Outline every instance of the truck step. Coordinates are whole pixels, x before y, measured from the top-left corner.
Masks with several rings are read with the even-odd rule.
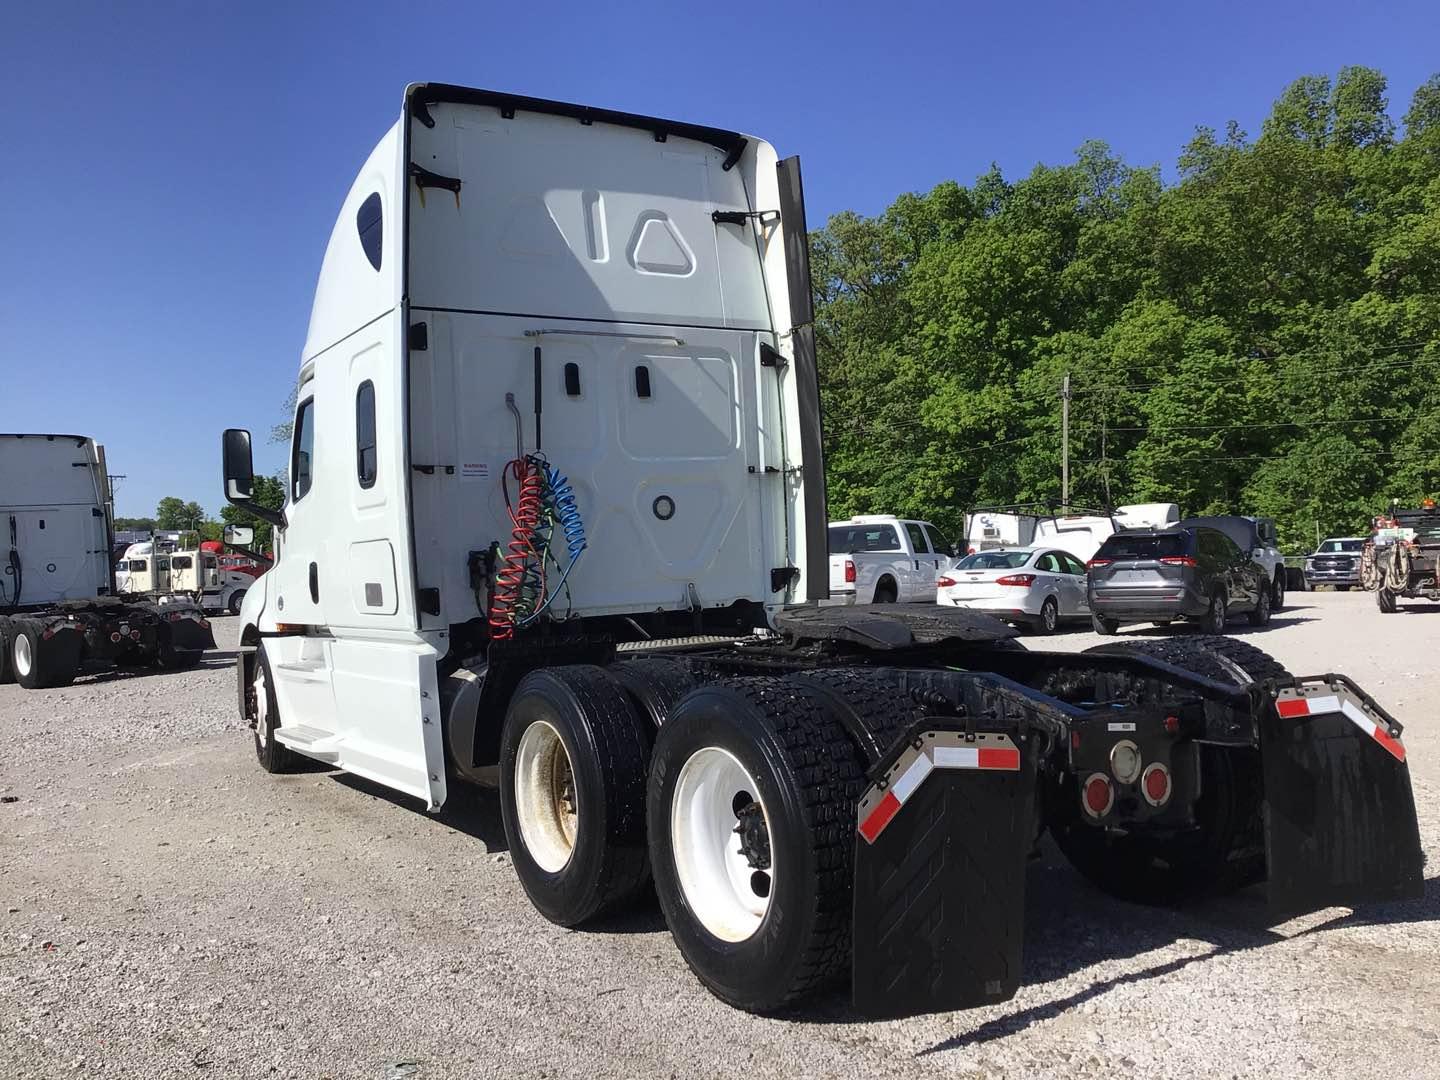
[[[757,635],[747,634],[709,635],[696,635],[620,643],[616,647],[616,652],[631,655],[660,650],[669,651],[688,648],[700,648],[749,640]]]
[[[337,733],[309,725],[284,725],[274,731],[277,742],[313,757],[331,760],[338,758],[338,744],[342,737]]]

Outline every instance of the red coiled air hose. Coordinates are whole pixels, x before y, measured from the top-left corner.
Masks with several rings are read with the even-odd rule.
[[[507,463],[504,476],[516,479],[519,494],[516,505],[509,508],[512,525],[512,535],[501,561],[492,598],[489,619],[492,640],[510,640],[513,636],[517,614],[516,609],[521,600],[529,560],[538,557],[534,549],[534,537],[542,512],[544,481],[543,474],[522,458]]]

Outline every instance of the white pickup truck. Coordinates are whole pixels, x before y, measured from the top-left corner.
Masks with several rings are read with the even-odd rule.
[[[832,521],[829,526],[830,592],[831,602],[850,603],[936,602],[937,579],[953,562],[953,550],[936,527],[928,523],[885,515],[860,515],[844,521]]]

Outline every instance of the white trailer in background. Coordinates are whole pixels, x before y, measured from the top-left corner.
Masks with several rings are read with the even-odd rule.
[[[1110,512],[1072,509],[1063,513],[1055,508],[1032,504],[976,509],[966,516],[966,554],[1002,548],[1031,547],[1060,548],[1083,562],[1089,560],[1104,540],[1117,531],[1129,528],[1164,527],[1179,521],[1179,505],[1171,503],[1122,505]]]
[[[0,682],[17,682],[28,689],[68,685],[88,660],[126,664],[158,663],[172,667],[192,666],[215,642],[201,612],[186,603],[162,612],[155,603],[115,596],[110,565],[112,537],[109,491],[103,449],[88,437],[62,434],[0,434],[0,634]]]
[[[1140,644],[1102,655],[1015,650],[1010,628],[984,615],[936,605],[824,606],[829,568],[808,249],[798,161],[734,131],[447,85],[417,84],[350,189],[326,250],[301,363],[285,510],[255,506],[249,432],[231,428],[223,436],[226,498],[277,527],[277,561],[244,596],[236,689],[262,767],[281,772],[303,757],[333,764],[439,808],[456,782],[497,783],[512,864],[535,908],[571,927],[620,911],[654,889],[679,950],[698,977],[726,1002],[770,1011],[848,974],[858,1008],[877,1017],[991,1003],[1013,995],[1019,980],[1026,857],[1045,826],[1089,876],[1118,892],[1142,879],[1158,898],[1253,880],[1263,798],[1257,785],[1261,734],[1285,734],[1269,756],[1301,753],[1308,741],[1267,723],[1276,697],[1310,692],[1257,650],[1203,640],[1158,661]],[[1358,830],[1380,842],[1306,845],[1284,831],[1285,800],[1268,819],[1284,898],[1298,864],[1304,901],[1417,893],[1420,856],[1407,772],[1374,743],[1343,747],[1330,738],[1325,751],[1364,759],[1366,804],[1307,806],[1306,826]],[[1399,725],[1358,697],[1372,728],[1393,741]],[[1339,860],[1364,857],[1363,890]],[[1112,833],[1150,845],[1111,850]],[[1307,766],[1290,760],[1278,783]]]

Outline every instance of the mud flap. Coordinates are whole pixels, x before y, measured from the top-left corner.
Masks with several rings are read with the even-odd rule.
[[[1331,906],[1346,906],[1420,898],[1423,891],[1423,865],[1414,800],[1399,725],[1353,685],[1338,676],[1326,676],[1280,690],[1275,712],[1260,724],[1266,803],[1266,841],[1270,903],[1276,914],[1289,915]]]
[[[1020,983],[1026,863],[1035,839],[1035,760],[1024,744],[1004,735],[935,731],[912,740],[863,797],[858,807],[854,879],[852,997],[856,1009],[868,1017],[887,1018],[976,1007],[1012,998]]]

